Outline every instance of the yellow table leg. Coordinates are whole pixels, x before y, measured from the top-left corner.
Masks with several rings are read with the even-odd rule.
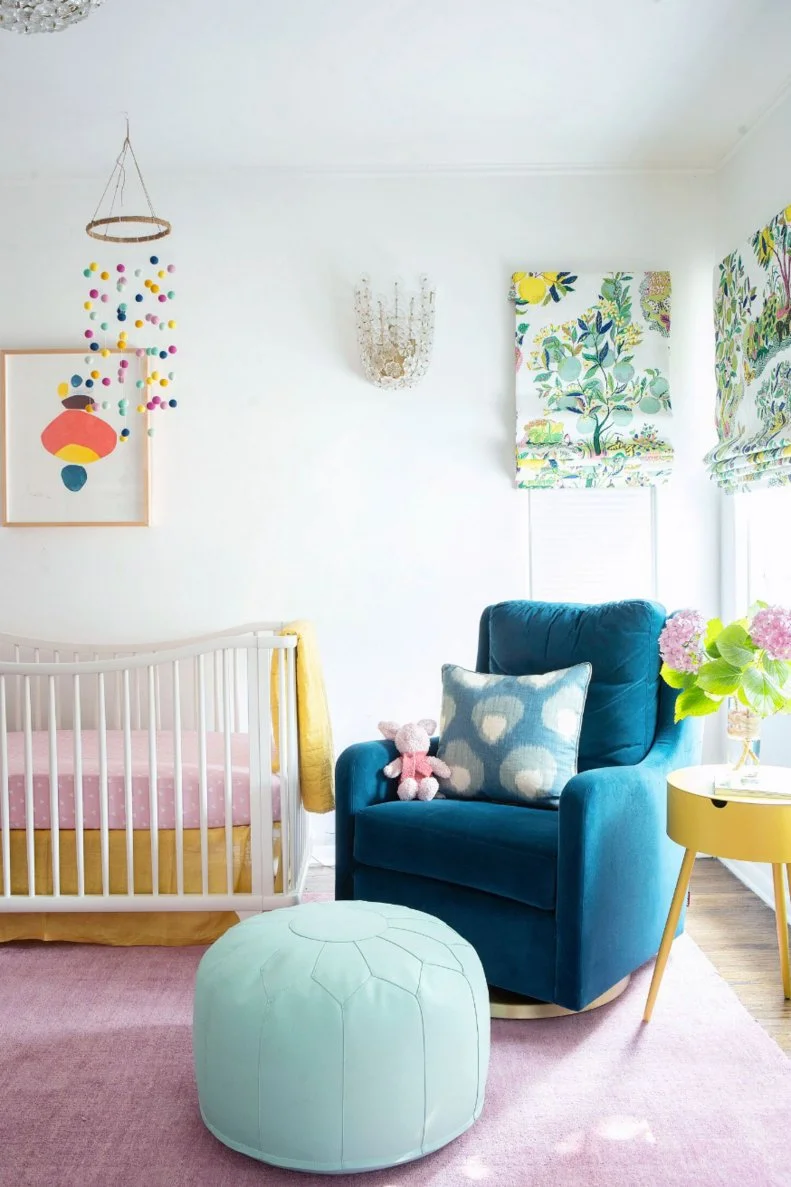
[[[777,933],[784,995],[785,999],[791,999],[791,970],[789,963],[788,931],[783,868],[783,864],[772,864],[773,875]]]
[[[664,972],[689,883],[696,855],[696,850],[688,849],[685,852],[656,961],[643,1018],[644,1023],[650,1021],[659,988]]]

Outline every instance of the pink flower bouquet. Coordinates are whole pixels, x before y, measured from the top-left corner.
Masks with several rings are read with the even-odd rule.
[[[760,602],[751,608],[749,615],[726,626],[717,618],[706,622],[700,614],[691,610],[682,611],[670,618],[660,634],[661,676],[672,687],[680,690],[675,709],[676,721],[688,716],[703,716],[716,712],[724,699],[733,695],[750,711],[760,717],[791,711],[791,610]]]

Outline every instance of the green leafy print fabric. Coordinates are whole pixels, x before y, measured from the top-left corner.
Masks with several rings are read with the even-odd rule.
[[[787,206],[720,264],[715,279],[715,369],[717,389],[716,415],[717,443],[705,458],[713,478],[728,492],[764,486],[783,486],[791,483],[791,206]]]
[[[671,279],[668,271],[635,273],[613,272],[602,275],[583,275],[573,272],[513,273],[511,295],[515,310],[515,344],[517,424],[516,443],[516,485],[527,488],[645,486],[666,481],[672,471],[673,449],[670,439],[671,409],[668,373],[671,320]]]

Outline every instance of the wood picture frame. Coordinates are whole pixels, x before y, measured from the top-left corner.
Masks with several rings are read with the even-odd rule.
[[[148,386],[138,390],[135,383],[148,380],[148,358],[132,349],[90,353],[84,349],[53,348],[36,350],[0,350],[0,421],[2,436],[2,527],[146,527],[151,525],[151,470],[150,413],[138,414],[137,406],[148,403]],[[121,360],[125,361],[123,386],[117,381]],[[119,399],[128,400],[126,416],[120,416]]]

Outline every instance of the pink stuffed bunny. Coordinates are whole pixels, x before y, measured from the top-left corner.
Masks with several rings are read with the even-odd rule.
[[[380,722],[378,727],[385,738],[393,740],[399,753],[398,757],[384,767],[383,772],[388,778],[400,777],[397,793],[401,800],[412,800],[416,798],[425,801],[433,799],[439,789],[435,774],[447,779],[451,773],[450,768],[441,760],[428,754],[431,736],[436,729],[436,722],[431,719],[422,719],[415,723],[408,723],[400,727],[394,722],[386,721]]]

